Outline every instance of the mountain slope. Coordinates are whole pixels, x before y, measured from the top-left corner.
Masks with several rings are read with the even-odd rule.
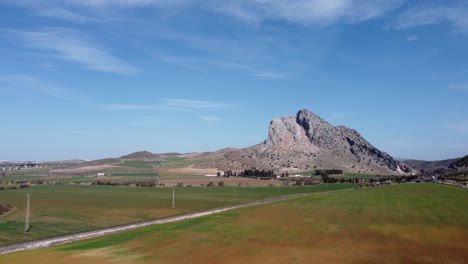
[[[413,169],[418,171],[423,170],[428,171],[432,171],[438,169],[445,169],[455,162],[460,159],[450,159],[444,160],[434,161],[416,160],[410,159],[408,160],[404,160],[403,162],[408,165]]]
[[[156,160],[161,158],[161,156],[160,154],[156,154],[146,151],[141,151],[133,153],[120,157],[120,159],[131,160]]]

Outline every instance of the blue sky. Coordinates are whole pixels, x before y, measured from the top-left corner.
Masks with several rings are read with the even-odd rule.
[[[397,157],[435,160],[461,156],[468,153],[468,7],[467,1],[343,0],[251,0],[203,0],[87,0],[43,1],[5,0],[0,3],[0,93],[1,145],[0,160],[20,160],[93,159],[118,156],[140,150],[156,152],[188,152],[211,151],[227,147],[247,147],[266,139],[270,120],[275,117],[292,116],[300,109],[307,108],[335,125],[345,125],[356,129],[375,146]]]

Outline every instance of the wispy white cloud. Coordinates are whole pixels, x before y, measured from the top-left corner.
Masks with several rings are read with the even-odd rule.
[[[96,8],[107,8],[111,7],[130,8],[134,8],[151,6],[158,7],[173,7],[178,6],[178,7],[187,5],[197,1],[194,0],[65,0],[69,4],[79,6],[84,6]]]
[[[251,62],[236,61],[232,61],[223,57],[219,58],[215,55],[216,58],[199,58],[191,57],[171,56],[158,54],[156,57],[165,63],[173,65],[192,70],[200,71],[204,71],[210,68],[219,68],[232,70],[236,70],[244,73],[250,76],[261,78],[269,78],[278,79],[285,78],[288,74],[277,71],[270,71],[260,70],[261,67],[255,65],[251,65]]]
[[[165,63],[173,65],[192,70],[200,70],[204,69],[200,66],[203,64],[206,64],[206,58],[205,60],[196,58],[177,56],[171,55],[158,54],[154,54],[155,57],[159,60]]]
[[[203,123],[207,125],[214,125],[222,122],[223,120],[223,118],[216,116],[200,116],[198,117],[202,122]]]
[[[468,83],[458,83],[454,84],[449,84],[448,88],[450,89],[448,90],[459,91],[468,91]]]
[[[416,6],[403,12],[397,19],[394,25],[395,28],[400,29],[406,29],[414,27],[419,26],[431,25],[441,23],[447,23],[451,24],[456,31],[461,32],[468,33],[468,19],[466,15],[468,12],[468,8],[461,6]]]
[[[219,102],[215,102],[200,100],[185,99],[175,98],[166,98],[161,100],[161,104],[102,104],[97,106],[100,108],[110,110],[129,110],[127,111],[136,110],[144,111],[165,110],[199,110],[206,109],[204,110],[224,108],[230,106],[227,104]]]
[[[247,22],[251,24],[259,24],[260,21],[261,23],[261,17],[257,14],[256,13],[249,10],[242,6],[243,5],[239,2],[231,1],[227,1],[223,4],[215,7],[214,10],[217,12],[228,14],[241,20]]]
[[[4,86],[9,87],[14,89],[18,89],[38,92],[45,95],[59,99],[68,99],[72,93],[69,90],[44,82],[34,77],[29,76],[25,75],[0,75],[0,86]]]
[[[218,5],[217,9],[247,22],[269,20],[283,20],[304,25],[317,25],[326,26],[337,23],[357,23],[382,16],[384,14],[399,7],[405,0],[378,0],[374,1],[358,0],[311,0],[307,1],[303,0],[278,0],[274,1],[262,0],[255,0],[253,1],[243,0],[222,1],[222,4]]]
[[[49,30],[29,32],[31,31],[9,31],[17,36],[21,40],[23,45],[34,48],[50,51],[56,57],[60,59],[80,64],[86,68],[98,71],[125,74],[134,74],[139,70],[133,66],[126,63],[115,57],[104,48],[86,39],[86,37],[79,34],[79,33],[68,30],[60,29],[49,29]]]
[[[419,40],[419,36],[415,35],[410,35],[406,37],[407,41],[411,41],[410,42]]]
[[[38,16],[53,18],[58,19],[65,20],[76,23],[83,23],[96,22],[99,20],[98,19],[86,16],[72,11],[68,9],[52,7],[53,8],[48,8],[39,10],[37,13]]]
[[[405,0],[375,0],[371,1],[365,0],[277,0],[273,1],[269,0],[225,0],[221,1],[217,0],[65,0],[67,6],[82,8],[91,8],[105,10],[112,8],[148,8],[173,9],[196,8],[225,14],[237,19],[243,21],[253,24],[257,24],[266,20],[281,20],[309,26],[314,25],[326,26],[336,23],[357,23],[382,16],[386,13],[399,7]],[[50,1],[43,1],[43,5],[63,5],[63,1],[52,0]],[[65,19],[69,19],[73,14],[59,13],[55,16],[61,16]],[[24,5],[32,5],[36,7],[40,5],[26,1],[18,1]]]
[[[282,73],[278,72],[256,72],[249,74],[249,75],[262,78],[267,78],[278,79],[283,78],[286,76]]]

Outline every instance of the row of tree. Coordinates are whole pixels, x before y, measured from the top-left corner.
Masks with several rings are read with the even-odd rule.
[[[339,175],[343,174],[343,171],[338,169],[327,169],[325,170],[317,170],[315,171],[315,175],[319,175],[321,176],[328,175],[326,176],[331,175]]]
[[[238,174],[238,176],[242,177],[253,178],[269,178],[269,179],[277,177],[276,176],[273,170],[265,170],[263,169],[261,170],[254,168],[250,169],[246,169]]]

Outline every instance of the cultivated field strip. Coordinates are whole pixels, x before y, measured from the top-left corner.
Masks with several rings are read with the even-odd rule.
[[[224,207],[201,212],[186,214],[138,223],[91,231],[45,239],[9,245],[0,247],[0,254],[4,254],[48,247],[58,245],[74,242],[91,238],[103,236],[120,232],[144,227],[148,226],[168,223],[190,219],[211,215],[235,209],[258,205],[260,205],[274,202],[284,200],[309,194],[310,193],[304,193],[300,194],[296,194],[273,198],[237,205]]]

